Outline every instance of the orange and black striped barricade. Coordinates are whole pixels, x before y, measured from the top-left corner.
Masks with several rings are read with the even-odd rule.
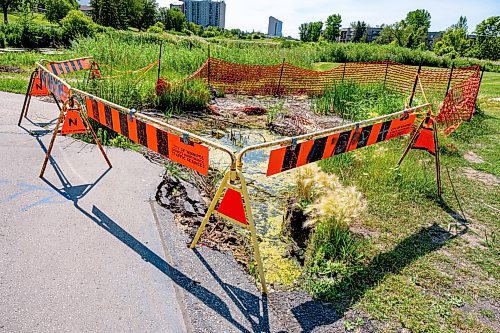
[[[435,118],[429,110],[424,118],[414,132],[397,165],[399,167],[411,149],[418,149],[428,151],[435,159],[435,164],[438,196],[441,197],[442,193],[441,171],[438,138],[438,133]]]
[[[60,102],[64,103],[68,99],[69,93],[69,85],[59,78],[58,75],[72,73],[78,71],[91,69],[91,57],[84,57],[86,58],[81,58],[62,61],[54,61],[42,60],[36,63],[35,68],[31,75],[18,123],[18,126],[21,126],[22,118],[27,116],[32,96],[52,96],[60,111],[61,109]]]
[[[110,169],[112,166],[97,136],[83,112],[81,104],[71,96],[68,100],[64,102],[49,145],[40,174],[40,178],[42,178],[52,151],[54,143],[60,128],[62,124],[61,134],[64,135],[90,132],[99,148]]]

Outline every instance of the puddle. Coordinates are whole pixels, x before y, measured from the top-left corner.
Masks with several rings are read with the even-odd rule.
[[[252,202],[252,210],[258,234],[262,237],[261,251],[265,267],[269,267],[266,271],[266,276],[268,283],[285,287],[290,287],[294,285],[294,281],[300,277],[301,273],[300,265],[293,260],[284,256],[287,245],[280,240],[280,233],[283,216],[283,206],[287,195],[291,190],[297,170],[292,170],[269,177],[266,176],[267,166],[271,149],[262,150],[252,151],[245,155],[243,159],[243,172],[246,178]],[[211,130],[202,130],[198,134],[238,151],[247,146],[272,141],[283,137],[265,129],[261,129],[230,126],[212,130],[214,124],[207,123],[206,128]],[[210,150],[211,165],[216,165],[221,170],[225,170],[229,164],[229,158],[224,154],[216,150]],[[278,272],[286,272],[286,274],[278,274]],[[287,269],[277,269],[278,267]]]

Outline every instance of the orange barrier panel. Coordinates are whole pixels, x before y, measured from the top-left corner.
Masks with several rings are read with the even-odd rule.
[[[334,134],[329,136],[303,142],[271,151],[267,172],[267,176],[275,174],[350,151],[361,148],[407,134],[411,131],[416,118],[416,114],[411,114],[404,117],[375,124]]]
[[[174,161],[201,173],[207,176],[209,167],[209,150],[206,146],[186,140],[142,121],[132,116],[119,111],[104,103],[87,96],[85,101],[88,117],[137,143],[142,145]]]
[[[91,58],[82,58],[78,59],[56,62],[57,61],[47,63],[46,66],[53,74],[57,75],[66,74],[79,71],[84,70],[90,69],[92,65]]]

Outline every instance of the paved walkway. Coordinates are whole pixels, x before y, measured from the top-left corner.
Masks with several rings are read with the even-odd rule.
[[[149,199],[160,179],[162,168],[152,164],[139,154],[119,149],[106,149],[114,168],[109,170],[97,147],[63,137],[57,137],[52,159],[42,180],[38,176],[48,142],[58,114],[56,105],[32,99],[29,117],[34,123],[24,119],[24,129],[16,125],[24,96],[0,92],[0,332],[72,332],[87,331],[182,332],[190,330],[185,320],[183,298],[171,276],[179,276],[166,258]]]

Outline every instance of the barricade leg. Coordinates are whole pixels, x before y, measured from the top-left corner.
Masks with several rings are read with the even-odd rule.
[[[44,173],[53,148],[54,143],[61,124],[64,119],[65,115],[66,108],[64,105],[61,111],[55,128],[47,151],[46,154],[44,162],[39,176],[41,178],[43,178]]]
[[[31,98],[31,91],[33,84],[35,76],[39,72],[36,70],[34,70],[31,75],[24,101],[18,123],[18,126],[20,126],[22,121],[22,118],[27,116],[27,110],[28,110]]]
[[[228,171],[225,175],[212,201],[196,234],[190,246],[192,250],[196,245],[209,220],[209,219],[213,213],[218,202],[223,192],[227,185],[230,175],[230,171]]]
[[[438,196],[441,197],[442,193],[441,169],[440,164],[440,157],[437,127],[435,121],[432,122],[433,129],[433,133],[435,149],[435,158],[436,176],[437,184]]]
[[[262,288],[262,293],[267,294],[267,288],[262,261],[258,244],[256,231],[251,208],[251,204],[246,185],[245,179],[240,171],[231,170],[226,173],[220,185],[196,234],[189,248],[194,248],[199,240],[203,231],[205,228],[212,214],[216,213],[215,208],[224,190],[231,189],[238,192],[242,195],[244,211],[246,216],[247,224],[243,225],[240,221],[237,221],[232,218],[220,213],[218,215],[233,223],[237,224],[244,227],[250,231],[251,240]],[[235,178],[239,179],[240,183],[240,187],[236,187],[234,184],[228,185],[229,180]]]
[[[263,265],[260,253],[253,216],[251,208],[251,202],[248,193],[245,180],[243,176],[239,170],[238,172],[238,176],[241,182],[241,186],[244,202],[246,215],[248,220],[251,237],[252,244],[254,249],[255,259],[257,263],[263,293],[267,295],[267,286],[264,273]]]
[[[86,115],[82,113],[82,109],[83,108],[79,107],[79,114],[85,125],[88,131],[90,131],[100,151],[109,167],[110,168],[112,168],[112,165],[105,152],[98,138],[89,121]]]
[[[435,153],[434,153],[436,173],[437,191],[438,196],[441,197],[442,195],[442,184],[441,175],[440,160],[438,140],[438,135],[436,122],[433,119],[432,122],[433,142],[435,149]],[[399,167],[407,155],[409,151],[413,148],[417,141],[417,139],[425,123],[427,118],[420,123],[420,124],[415,132],[412,136],[409,143],[406,148],[398,163],[397,162],[397,167]]]
[[[425,118],[419,125],[416,130],[413,134],[408,144],[403,153],[403,154],[397,164],[397,167],[399,167],[413,146],[416,140],[425,121]]]

